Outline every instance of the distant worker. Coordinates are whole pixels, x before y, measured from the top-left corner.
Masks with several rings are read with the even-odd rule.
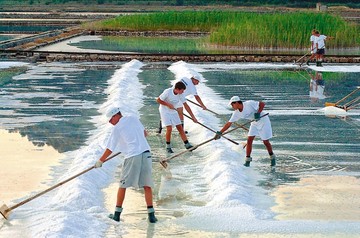
[[[214,139],[216,140],[222,137],[221,136],[232,124],[240,119],[254,120],[256,121],[251,122],[251,125],[249,129],[246,150],[246,156],[244,166],[249,167],[252,160],[251,154],[252,150],[252,146],[255,136],[260,136],[268,152],[270,159],[270,165],[275,167],[276,163],[275,154],[273,153],[272,146],[269,140],[272,136],[272,129],[270,120],[268,116],[261,117],[266,114],[263,110],[265,106],[265,102],[251,100],[242,102],[238,96],[233,96],[230,100],[229,104],[231,105],[234,110],[230,119],[223,127],[221,130],[216,132]]]
[[[316,56],[315,42],[316,36],[316,29],[313,29],[311,33],[310,40],[311,44],[310,51],[311,55],[307,61],[306,62],[306,63],[309,67],[309,62],[312,62]]]
[[[110,123],[114,126],[106,147],[106,149],[101,157],[95,164],[95,168],[99,168],[110,154],[118,148],[124,157],[124,160],[120,177],[120,182],[117,195],[117,200],[114,214],[110,214],[108,217],[118,222],[120,221],[120,216],[123,210],[122,206],[125,197],[126,189],[129,187],[143,187],[145,199],[147,206],[148,218],[150,223],[155,223],[157,220],[153,206],[152,187],[154,186],[152,176],[152,162],[150,150],[150,147],[146,139],[147,133],[139,119],[134,116],[123,116],[120,111],[120,109],[115,107],[109,110],[106,115]]]
[[[179,132],[180,136],[184,143],[186,149],[189,149],[193,147],[189,142],[185,133],[182,126],[178,111],[176,109],[179,105],[183,104],[186,110],[190,115],[194,122],[197,123],[197,120],[191,110],[191,108],[187,105],[186,100],[183,94],[186,89],[186,85],[180,81],[175,84],[175,86],[164,90],[162,94],[157,98],[157,102],[160,104],[159,109],[162,124],[166,127],[166,133],[165,137],[166,141],[166,149],[168,153],[174,153],[171,146],[171,135],[173,126],[175,126]]]
[[[328,36],[319,34],[321,33],[318,32],[320,31],[316,31],[315,34],[316,38],[315,39],[316,59],[316,66],[321,67],[322,67],[322,63],[324,58],[325,52],[325,41],[328,40],[333,39],[333,37]]]
[[[197,92],[196,85],[198,85],[200,83],[200,79],[193,76],[190,79],[186,77],[183,77],[180,81],[184,83],[186,87],[185,92],[184,90],[183,96],[186,97],[190,95],[193,95],[202,108],[205,110],[207,109]],[[181,122],[182,125],[185,132],[186,133],[187,133],[184,127],[184,122],[183,107],[183,103],[178,104],[180,105],[175,105],[177,111],[178,111]],[[161,133],[162,129],[162,124],[160,120],[158,133]]]

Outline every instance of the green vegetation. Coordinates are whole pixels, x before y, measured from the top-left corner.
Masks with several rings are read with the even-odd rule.
[[[342,48],[360,46],[359,26],[354,23],[348,23],[338,17],[323,13],[298,12],[294,13],[254,13],[238,12],[216,11],[185,11],[183,12],[165,12],[136,15],[127,15],[84,25],[84,27],[93,30],[103,30],[156,31],[198,31],[210,33],[209,43],[215,45],[255,48],[297,48],[301,49],[309,47],[309,40],[311,31],[314,27],[324,34],[336,38],[327,42],[328,47]]]
[[[158,6],[202,6],[219,5],[242,6],[275,6],[298,7],[314,7],[318,0],[306,0],[302,1],[294,0],[229,0],[147,0],[149,1],[141,0],[16,0],[18,1],[10,0],[0,0],[0,5],[24,5],[26,4],[34,6],[37,5],[74,5],[107,5],[111,4],[116,5],[129,5]],[[356,1],[338,0],[332,0],[330,1],[326,1],[326,5],[331,6],[337,6],[341,5],[355,8],[359,8],[360,4]]]

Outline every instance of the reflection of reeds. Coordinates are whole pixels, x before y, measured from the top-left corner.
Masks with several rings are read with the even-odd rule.
[[[204,38],[186,38],[162,37],[156,38],[158,37],[114,37],[110,36],[108,37],[104,37],[103,41],[106,45],[110,46],[109,50],[113,50],[115,45],[116,49],[120,49],[123,51],[130,51],[148,53],[201,53],[198,51],[202,49],[201,44],[204,40]]]
[[[330,47],[343,48],[356,46],[360,45],[359,29],[358,25],[346,22],[339,17],[328,14],[304,12],[288,13],[256,13],[236,12],[204,11],[202,12],[186,11],[184,12],[167,12],[133,15],[126,15],[85,25],[86,28],[93,30],[120,30],[143,31],[159,31],[163,30],[174,31],[197,31],[210,32],[210,44],[258,48],[308,48],[310,44],[309,40],[311,31],[315,27],[319,32],[336,38],[326,43]]]

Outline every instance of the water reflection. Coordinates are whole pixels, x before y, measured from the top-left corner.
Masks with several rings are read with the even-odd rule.
[[[45,182],[49,177],[51,167],[57,165],[58,162],[63,156],[56,151],[53,147],[41,143],[36,145],[26,136],[22,135],[16,130],[9,131],[0,129],[0,167],[2,168],[1,175],[0,191],[1,197],[0,199],[8,203],[12,200],[19,198],[37,190],[45,189]]]
[[[121,36],[105,36],[101,37],[101,40],[94,41],[90,36],[86,36],[87,39],[83,41],[77,42],[77,38],[72,38],[76,43],[69,44],[83,49],[92,49],[109,51],[124,52],[149,53],[150,54],[169,53],[176,54],[304,54],[304,49],[287,49],[279,48],[281,49],[255,48],[242,48],[231,46],[223,46],[213,45],[208,42],[208,36],[202,37],[149,37],[141,36],[137,37]],[[353,55],[360,54],[360,50],[359,46],[354,48],[344,49],[328,49],[327,55]]]
[[[321,72],[315,71],[314,72],[314,73],[307,71],[310,77],[310,81],[309,96],[310,96],[311,102],[317,102],[326,98],[324,94],[325,86],[323,75]]]

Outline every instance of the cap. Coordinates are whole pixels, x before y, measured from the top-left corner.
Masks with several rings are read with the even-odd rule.
[[[116,114],[120,112],[121,112],[119,107],[113,107],[109,109],[106,114],[106,118],[109,120]]]
[[[241,101],[239,97],[238,96],[235,96],[231,97],[231,98],[229,102],[229,105],[231,105],[231,103]]]
[[[194,79],[200,82],[201,82],[201,79],[194,76],[193,76],[189,79]]]

